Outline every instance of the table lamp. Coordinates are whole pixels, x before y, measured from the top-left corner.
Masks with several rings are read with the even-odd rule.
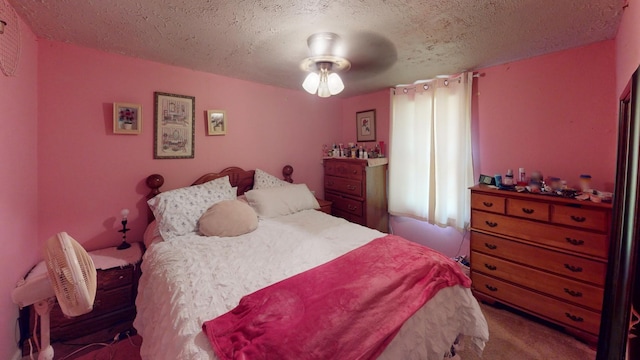
[[[122,226],[122,229],[117,232],[122,232],[122,243],[116,248],[119,250],[127,249],[131,246],[126,240],[126,232],[130,230],[131,229],[126,228],[127,222],[127,217],[129,213],[129,209],[123,209],[121,212],[122,218],[121,222]]]

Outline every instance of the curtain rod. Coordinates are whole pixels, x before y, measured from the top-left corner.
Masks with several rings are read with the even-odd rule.
[[[399,84],[393,87],[393,88],[402,87],[411,87],[427,83],[441,79],[446,80],[452,79],[454,78],[458,78],[463,74],[461,73],[457,73],[459,74],[449,75],[444,75],[436,76],[435,78],[424,80],[418,80],[411,84]],[[477,72],[473,72],[473,78],[477,78],[484,77],[486,73]]]
[[[456,78],[460,79],[462,73],[452,75],[442,76],[427,80],[419,80],[411,84],[400,84],[393,87],[391,89],[395,95],[397,89],[402,88],[404,94],[406,94],[410,89],[414,89],[421,84],[426,91],[429,87],[429,83],[439,80],[444,80],[446,84],[450,79],[454,79]],[[472,78],[477,78],[484,77],[486,73],[477,72],[473,72]]]

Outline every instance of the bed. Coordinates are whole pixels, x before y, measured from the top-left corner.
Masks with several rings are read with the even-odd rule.
[[[234,167],[201,176],[191,186],[166,192],[159,192],[164,180],[160,175],[150,175],[146,182],[149,187],[150,222],[144,236],[147,249],[144,255],[136,302],[137,312],[134,326],[143,339],[141,350],[142,359],[191,359],[198,360],[219,359],[212,347],[213,341],[203,329],[203,324],[233,313],[246,298],[294,278],[307,274],[350,255],[386,236],[382,233],[321,212],[314,196],[304,184],[292,184],[292,167],[284,166],[283,181],[259,169],[250,170]],[[381,347],[374,357],[380,359],[441,359],[452,356],[452,345],[460,338],[480,354],[488,337],[487,323],[469,288],[461,285],[443,287],[411,315]],[[323,344],[341,344],[341,336],[321,340]],[[288,358],[326,358],[327,348],[324,356],[305,355]],[[278,358],[267,353],[244,358]],[[365,338],[367,331],[362,331],[354,336]],[[237,222],[243,218],[251,218],[240,226]],[[235,204],[237,208],[222,207],[223,204]],[[458,266],[448,259],[440,261]],[[255,219],[246,213],[247,206]],[[185,204],[184,209],[175,203]]]

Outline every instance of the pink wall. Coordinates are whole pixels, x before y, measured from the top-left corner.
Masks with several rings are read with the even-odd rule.
[[[640,1],[636,0],[629,0],[628,5],[624,11],[622,20],[615,40],[616,50],[616,95],[619,97],[627,84],[631,76],[640,64]]]
[[[478,102],[474,120],[477,130],[474,134],[478,145],[474,160],[481,173],[491,175],[498,173],[504,174],[508,168],[516,170],[522,166],[529,174],[534,170],[540,170],[544,176],[556,176],[567,180],[569,186],[577,185],[579,174],[592,174],[594,188],[612,192],[615,175],[617,128],[617,103],[615,77],[615,54],[613,41],[606,41],[591,45],[481,70],[485,75],[479,78],[474,101]]]
[[[311,189],[321,192],[322,183],[321,144],[340,138],[341,107],[339,98],[321,99],[300,91],[287,90],[87,49],[56,42],[41,40],[39,50],[39,175],[39,213],[40,225],[38,235],[40,241],[59,231],[66,231],[90,249],[118,244],[121,240],[118,232],[121,208],[131,208],[129,239],[139,242],[145,226],[147,206],[143,199],[148,190],[143,182],[151,173],[159,173],[165,176],[164,190],[185,186],[207,171],[218,171],[233,165],[252,169],[257,167],[280,177],[282,165],[289,164],[294,167],[293,177],[296,182],[308,184]],[[195,159],[153,160],[153,111],[154,91],[195,96],[196,115]],[[143,133],[139,135],[112,135],[112,102],[141,103],[143,115]],[[205,136],[205,113],[207,109],[223,109],[227,111],[228,128],[226,136]]]
[[[8,77],[0,72],[0,107],[2,111],[2,120],[6,127],[0,134],[0,227],[2,231],[2,251],[0,251],[0,320],[0,359],[11,359],[17,352],[16,320],[18,316],[18,309],[11,299],[11,292],[17,281],[28,271],[40,254],[37,239],[37,198],[38,194],[37,183],[37,111],[38,107],[37,90],[37,59],[38,55],[36,39],[34,35],[25,24],[21,22],[22,34],[21,54],[15,76]],[[16,26],[10,22],[7,26]]]
[[[356,113],[362,111],[376,109],[376,141],[363,143],[368,147],[374,146],[381,141],[388,145],[389,144],[390,98],[389,90],[383,90],[377,92],[349,98],[343,102],[342,113],[343,120],[342,125],[342,137],[341,141],[344,143],[352,142],[356,142],[357,137],[356,126]]]

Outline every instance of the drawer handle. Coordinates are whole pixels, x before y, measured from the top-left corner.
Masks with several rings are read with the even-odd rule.
[[[571,215],[570,217],[573,221],[581,223],[585,221],[587,219],[584,217]]]
[[[524,208],[522,208],[522,211],[527,214],[529,214],[529,215],[534,213],[534,209]]]
[[[583,318],[575,315],[573,315],[567,312],[565,312],[566,317],[573,321],[578,322],[583,322],[584,320]]]
[[[575,272],[582,272],[583,270],[583,268],[582,267],[570,265],[565,263],[564,266],[564,267],[570,271]]]
[[[498,291],[498,288],[487,284],[485,284],[485,287],[489,290],[493,292]]]
[[[491,202],[485,202],[487,201],[483,202],[483,204],[485,207],[489,207],[489,208],[493,206],[493,203]]]
[[[351,172],[355,175],[356,174],[358,174],[358,170],[355,170],[355,169]]]
[[[348,210],[353,211],[357,210],[358,209],[357,206],[352,205],[348,204],[350,205],[347,205]]]
[[[488,269],[492,271],[494,271],[498,268],[496,266],[485,263],[484,266]]]
[[[356,189],[357,188],[353,185],[347,185],[347,189],[351,191],[355,191]]]
[[[578,246],[584,245],[584,240],[580,240],[567,237],[565,238],[567,242],[573,245]]]
[[[497,249],[497,246],[493,244],[485,243],[485,245],[488,249],[493,250]]]
[[[583,295],[583,293],[579,291],[575,291],[567,288],[564,288],[564,291],[571,296],[576,297],[582,297]]]
[[[328,181],[328,185],[331,186],[335,185],[334,184],[334,181]]]
[[[499,223],[489,221],[485,221],[485,222],[489,227],[493,228],[497,226],[498,224]]]

